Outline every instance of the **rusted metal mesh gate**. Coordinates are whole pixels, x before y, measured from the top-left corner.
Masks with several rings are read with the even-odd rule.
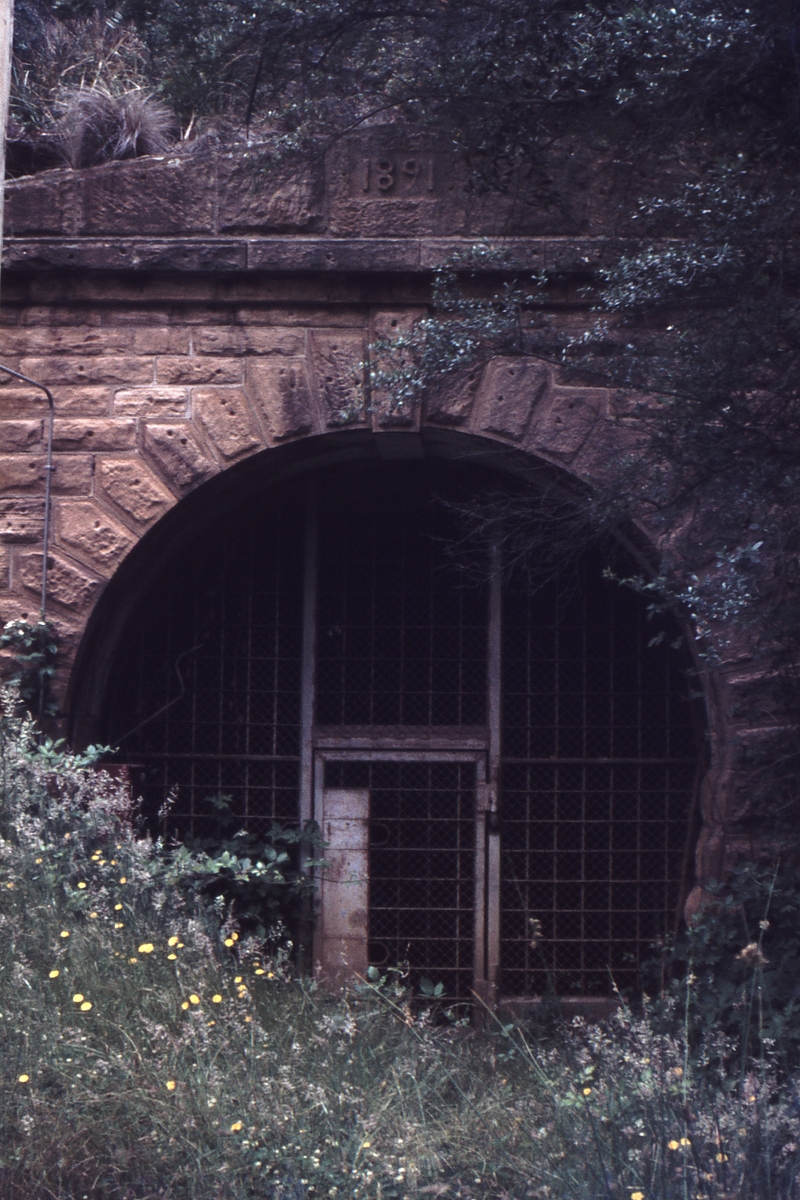
[[[535,590],[520,576],[502,587],[502,672],[488,672],[490,589],[456,566],[447,551],[458,532],[454,516],[436,497],[466,498],[481,482],[476,475],[435,464],[343,468],[307,485],[283,485],[210,528],[159,580],[130,624],[111,675],[104,737],[120,746],[122,758],[141,765],[146,806],[155,814],[172,788],[171,830],[203,834],[214,796],[227,795],[242,823],[297,822],[302,796],[304,702],[316,735],[372,733],[401,746],[415,729],[486,737],[492,687],[501,690],[501,989],[505,994],[598,993],[630,983],[651,941],[673,927],[686,877],[690,812],[698,754],[683,653],[671,648],[658,622],[647,622],[642,598],[602,579],[603,556],[588,556],[559,581]],[[370,787],[370,953],[377,966],[410,958],[415,973],[446,981],[449,996],[467,994],[475,913],[473,764],[404,763],[338,763],[339,786]],[[303,604],[313,615],[313,638],[303,636]],[[315,695],[303,697],[302,678],[313,679]],[[314,659],[304,675],[303,655]]]

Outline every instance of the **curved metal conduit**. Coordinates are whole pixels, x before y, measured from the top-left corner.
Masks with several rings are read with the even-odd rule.
[[[55,469],[52,462],[54,427],[54,397],[46,386],[23,374],[0,363],[0,371],[41,390],[46,394],[49,406],[49,417],[46,452],[43,545],[42,579],[41,588],[40,618],[43,623],[46,619],[47,584],[49,548],[52,474]]]

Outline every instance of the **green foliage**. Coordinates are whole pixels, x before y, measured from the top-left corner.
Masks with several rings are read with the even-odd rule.
[[[186,858],[179,864],[157,841],[137,835],[127,788],[87,762],[42,746],[8,693],[0,717],[0,1187],[7,1200],[46,1196],[53,1200],[192,1200],[212,1194],[219,1200],[299,1200],[319,1196],[395,1200],[417,1193],[483,1200],[517,1197],[626,1200],[635,1192],[668,1200],[735,1194],[740,1200],[793,1200],[800,1140],[795,1076],[779,1080],[770,1062],[717,1056],[715,1069],[695,1070],[682,1032],[661,1032],[624,1009],[605,1027],[575,1023],[545,1046],[532,1044],[512,1021],[492,1022],[488,1033],[437,1024],[423,1011],[414,1013],[398,973],[390,972],[336,995],[291,975],[284,954],[269,955],[262,941],[239,933],[230,916],[183,884]]]
[[[19,670],[8,682],[17,688],[20,701],[30,713],[38,718],[55,715],[58,711],[58,706],[52,695],[52,680],[55,675],[58,652],[58,637],[54,626],[49,622],[41,620],[33,624],[24,619],[17,619],[6,623],[0,636],[0,647],[10,649]]]
[[[794,861],[770,866],[744,862],[737,867],[725,888],[710,885],[711,898],[666,957],[667,965],[678,974],[670,986],[667,1009],[679,1023],[686,1025],[692,1047],[704,1054],[713,1036],[728,1038],[728,1053],[758,1058],[765,1055],[779,1060],[784,1069],[795,1069],[800,1062],[800,874]]]
[[[315,825],[303,831],[273,822],[269,829],[259,832],[241,827],[241,819],[232,814],[230,797],[222,795],[207,800],[207,807],[214,811],[215,821],[203,837],[190,838],[176,850],[174,860],[200,895],[223,898],[242,926],[262,938],[267,937],[267,930],[279,923],[296,934],[314,894],[313,869],[324,864],[324,859],[312,856],[324,846]]]

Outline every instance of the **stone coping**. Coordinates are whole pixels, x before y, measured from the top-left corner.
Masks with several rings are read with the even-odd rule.
[[[238,272],[351,272],[373,274],[426,273],[480,246],[481,258],[463,269],[471,273],[490,274],[548,269],[576,273],[592,272],[632,245],[610,238],[394,238],[342,238],[285,236],[243,238],[171,237],[90,238],[6,237],[3,246],[3,269],[13,271],[83,270],[101,271]]]

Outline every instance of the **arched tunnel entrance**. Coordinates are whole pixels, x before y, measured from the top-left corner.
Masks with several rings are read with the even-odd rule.
[[[328,849],[315,937],[314,958],[328,974],[408,963],[413,984],[425,975],[456,1000],[497,987],[504,996],[609,994],[612,985],[631,987],[653,941],[674,929],[691,879],[693,808],[701,756],[687,651],[667,617],[649,618],[643,597],[603,577],[604,566],[624,575],[642,569],[619,544],[589,548],[555,578],[534,586],[526,569],[503,574],[482,549],[465,550],[461,507],[501,477],[485,465],[430,459],[387,461],[373,459],[330,464],[272,484],[215,514],[209,511],[151,578],[120,624],[96,707],[94,737],[117,747],[120,760],[136,765],[147,817],[154,822],[169,793],[174,795],[166,832],[202,834],[214,796],[227,795],[243,825],[319,821]]]

